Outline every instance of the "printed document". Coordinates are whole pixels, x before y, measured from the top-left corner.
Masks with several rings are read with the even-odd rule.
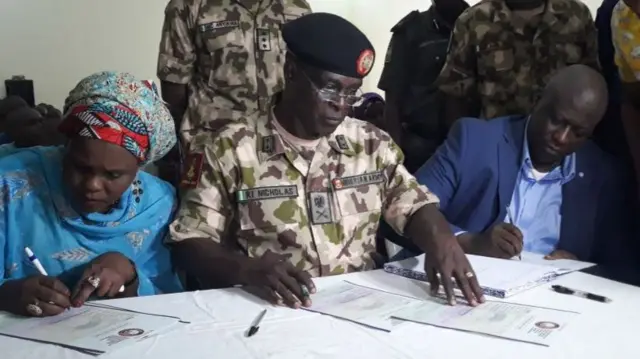
[[[313,303],[311,307],[306,309],[312,311],[348,320],[374,328],[387,331],[391,331],[393,324],[391,318],[392,314],[420,300],[418,300],[345,282],[341,282],[326,288],[322,289],[312,296]]]
[[[432,299],[415,303],[393,314],[394,318],[445,328],[488,335],[518,341],[546,346],[563,331],[570,321],[580,313],[510,303],[489,301],[476,307],[462,306],[446,306],[443,300]]]
[[[41,318],[26,318],[18,317],[5,313],[0,313],[0,335],[8,336],[45,343],[56,344],[90,354],[96,355],[109,352],[126,345],[147,339],[151,336],[167,330],[180,322],[179,318],[141,313],[123,310],[111,307],[88,304],[80,308],[73,308],[57,316]]]

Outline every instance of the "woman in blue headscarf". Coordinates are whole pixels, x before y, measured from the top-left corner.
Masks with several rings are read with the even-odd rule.
[[[59,128],[69,139],[65,147],[35,147],[21,150],[0,160],[0,310],[31,316],[48,316],[58,314],[71,306],[81,306],[90,297],[104,297],[150,295],[181,290],[180,282],[172,269],[169,252],[162,241],[176,204],[174,189],[167,183],[139,169],[143,166],[164,156],[176,143],[175,129],[170,113],[148,82],[138,81],[131,74],[104,72],[85,78],[71,92],[65,103],[64,118]],[[24,253],[27,246],[37,256],[48,276],[43,274]]]

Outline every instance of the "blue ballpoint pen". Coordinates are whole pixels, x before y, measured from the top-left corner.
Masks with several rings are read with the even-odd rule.
[[[33,265],[34,265],[41,275],[48,276],[48,274],[38,259],[33,252],[29,247],[25,247],[25,252],[28,258]]]

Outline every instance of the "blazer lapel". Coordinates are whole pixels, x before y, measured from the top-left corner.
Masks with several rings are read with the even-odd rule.
[[[507,127],[504,132],[503,139],[498,146],[498,166],[499,170],[498,197],[498,209],[499,217],[506,215],[505,210],[510,203],[515,186],[516,179],[521,166],[522,149],[524,137],[524,132],[526,123],[526,119],[519,118],[507,121]]]

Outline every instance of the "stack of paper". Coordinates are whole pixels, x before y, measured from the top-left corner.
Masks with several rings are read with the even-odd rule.
[[[483,288],[486,295],[502,298],[509,297],[550,281],[562,275],[589,267],[594,264],[581,262],[564,260],[556,261],[546,261],[539,255],[525,253],[522,260],[508,260],[479,256],[467,255],[480,284]],[[397,262],[385,264],[384,268],[387,272],[422,281],[428,281],[424,269],[425,256],[424,255]]]
[[[40,343],[57,345],[92,355],[97,356],[146,339],[153,335],[166,331],[180,322],[180,318],[142,313],[96,304],[87,304],[80,308],[73,308],[57,316],[42,318],[24,318],[0,312],[0,335],[38,342]]]

